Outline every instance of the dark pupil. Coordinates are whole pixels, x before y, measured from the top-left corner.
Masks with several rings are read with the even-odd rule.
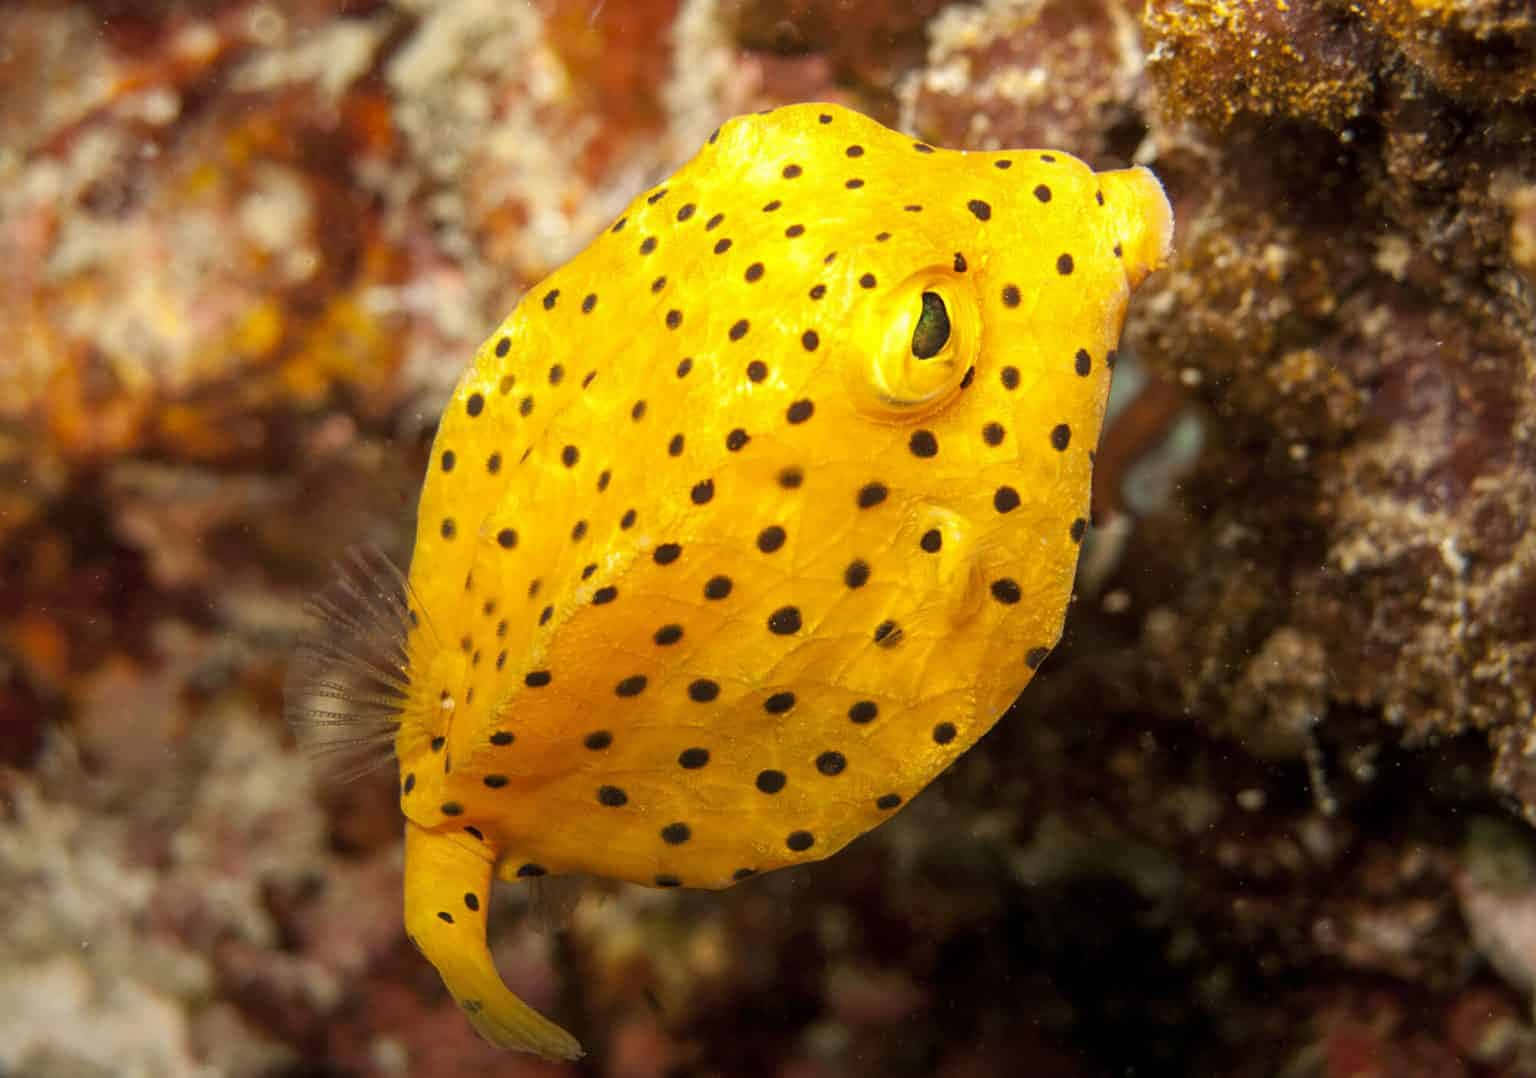
[[[936,293],[925,292],[921,295],[922,312],[914,330],[912,341],[912,353],[919,359],[931,358],[944,347],[950,337],[950,322],[943,300]]]

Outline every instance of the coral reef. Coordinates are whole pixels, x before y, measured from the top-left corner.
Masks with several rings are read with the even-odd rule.
[[[1536,1075],[1532,931],[1536,892],[1536,223],[1536,12],[1512,0],[1006,0],[901,5],[755,0],[314,0],[163,2],[0,7],[0,318],[13,332],[0,371],[0,893],[0,1071],[23,1074],[979,1074]],[[392,775],[335,783],[310,768],[281,726],[280,682],[307,596],[351,542],[404,553],[433,418],[471,348],[525,288],[580,247],[637,189],[684,158],[724,115],[814,97],[843,100],[946,146],[1059,145],[1100,167],[1146,162],[1166,181],[1178,218],[1176,262],[1145,285],[1129,320],[1078,596],[1063,642],[1009,718],[901,815],[830,861],[709,895],[589,885],[564,930],[548,932],[527,888],[496,892],[497,961],[514,989],[572,1026],[594,1053],[575,1068],[499,1056],[476,1040],[399,927],[399,830]]]

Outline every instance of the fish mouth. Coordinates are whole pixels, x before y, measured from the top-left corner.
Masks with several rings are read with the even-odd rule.
[[[1117,247],[1130,286],[1133,290],[1153,272],[1164,267],[1171,257],[1175,222],[1172,207],[1162,184],[1148,168],[1138,165],[1126,169],[1106,171],[1097,175],[1116,219],[1115,234],[1119,237]]]

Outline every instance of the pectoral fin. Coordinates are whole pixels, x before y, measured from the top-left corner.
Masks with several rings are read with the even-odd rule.
[[[964,516],[944,506],[929,504],[921,508],[918,520],[922,549],[930,556],[924,561],[936,578],[931,589],[944,597],[945,610],[951,627],[958,628],[973,618],[981,609],[984,589],[974,527]]]

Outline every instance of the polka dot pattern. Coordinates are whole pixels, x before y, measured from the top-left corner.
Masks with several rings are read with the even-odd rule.
[[[589,248],[534,289],[480,351],[443,415],[432,451],[410,579],[422,617],[406,641],[411,677],[431,678],[427,738],[403,750],[399,795],[467,843],[468,828],[521,878],[588,871],[663,887],[715,887],[828,854],[901,808],[1002,713],[1059,637],[1073,563],[1087,536],[1087,486],[1115,342],[1105,335],[1147,250],[1131,186],[1054,153],[954,153],[895,135],[841,108],[793,105],[726,123],[695,162],[638,198]],[[891,392],[867,407],[861,381],[888,339],[902,371],[936,360],[954,372],[942,397],[916,405]],[[425,915],[437,932],[463,931],[489,907],[485,886],[452,885]],[[942,296],[951,325],[937,355],[906,354],[925,288]],[[547,813],[562,824],[541,834],[510,818]],[[943,670],[944,691],[920,672]]]

